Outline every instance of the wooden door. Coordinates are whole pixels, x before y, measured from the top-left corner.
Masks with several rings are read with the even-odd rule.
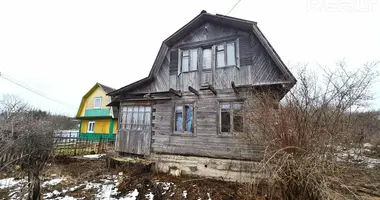
[[[128,105],[123,105],[120,111],[119,125],[119,129],[116,144],[116,151],[133,154],[144,155],[150,155],[151,139],[151,105],[137,104],[130,105],[126,104]]]

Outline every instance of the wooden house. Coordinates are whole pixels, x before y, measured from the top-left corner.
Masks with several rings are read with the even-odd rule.
[[[106,94],[115,90],[114,89],[99,83],[96,83],[83,97],[79,108],[75,117],[80,120],[79,136],[83,138],[91,138],[95,139],[104,138],[115,138],[116,133],[117,129],[117,116],[113,113],[117,111],[114,108],[106,106],[111,102],[111,97]]]
[[[171,155],[205,157],[209,163],[211,158],[219,159],[260,160],[262,149],[259,145],[255,148],[248,147],[234,138],[235,133],[243,131],[244,119],[236,114],[242,107],[247,89],[260,88],[277,94],[275,101],[279,101],[295,84],[296,80],[260,30],[255,22],[217,14],[215,15],[202,11],[199,15],[170,36],[164,40],[148,76],[140,80],[107,94],[114,98],[110,106],[119,106],[119,126],[115,149],[120,153],[158,156]]]

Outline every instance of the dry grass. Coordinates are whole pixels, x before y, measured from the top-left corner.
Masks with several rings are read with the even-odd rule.
[[[283,101],[281,109],[277,109],[273,106],[278,98],[278,91],[252,91],[245,103],[245,123],[254,125],[254,129],[246,128],[244,133],[238,138],[245,141],[250,145],[264,144],[265,148],[264,157],[261,163],[261,169],[267,176],[265,188],[260,187],[262,180],[253,180],[248,189],[253,195],[262,192],[270,199],[358,199],[362,192],[355,189],[356,185],[346,177],[347,174],[356,175],[350,179],[360,183],[379,183],[379,176],[369,176],[376,173],[368,173],[364,176],[356,173],[360,168],[360,171],[374,171],[364,167],[337,160],[338,147],[342,148],[356,146],[361,147],[366,138],[380,131],[378,115],[374,115],[360,111],[371,97],[369,89],[377,74],[372,69],[377,63],[367,66],[356,71],[348,71],[342,62],[335,71],[325,69],[324,78],[319,80],[305,69],[300,72],[298,85],[290,91]]]

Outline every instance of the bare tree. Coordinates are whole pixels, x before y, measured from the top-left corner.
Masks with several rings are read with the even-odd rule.
[[[4,130],[0,131],[1,134],[0,137],[0,141],[2,140],[9,139],[15,137],[15,127],[20,120],[16,120],[21,118],[20,114],[25,112],[28,108],[28,105],[23,101],[21,99],[14,95],[4,94],[1,100],[0,101],[0,115],[3,119],[3,121],[2,126],[0,128]],[[7,123],[4,122],[6,121]]]
[[[344,62],[339,62],[334,70],[327,68],[320,68],[323,73],[322,79],[305,67],[301,69],[298,75],[298,83],[283,100],[280,110],[273,107],[274,97],[278,96],[276,91],[265,91],[254,91],[245,103],[245,123],[253,125],[256,130],[248,129],[239,137],[251,145],[264,144],[265,150],[262,162],[261,172],[265,172],[269,186],[267,192],[270,198],[293,199],[337,199],[340,195],[339,190],[345,190],[354,195],[338,177],[347,172],[348,168],[337,161],[337,149],[362,142],[363,131],[369,129],[355,116],[368,105],[368,101],[373,99],[369,89],[378,75],[374,68],[378,66],[377,62],[367,64],[363,67],[352,71],[348,70]],[[257,192],[259,180],[253,180],[253,189]]]
[[[53,147],[53,124],[48,115],[40,115],[38,110],[32,109],[24,102],[14,96],[9,95],[5,95],[1,102],[2,114],[4,116],[4,122],[0,129],[0,134],[3,136],[1,141],[0,152],[1,154],[5,154],[9,153],[18,155],[17,159],[8,161],[10,165],[16,163],[20,165],[22,170],[28,175],[28,200],[37,200],[41,199],[40,178],[40,173],[43,168],[51,156]]]

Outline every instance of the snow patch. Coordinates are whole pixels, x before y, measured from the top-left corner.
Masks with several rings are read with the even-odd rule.
[[[0,179],[0,189],[4,189],[13,187],[21,182],[21,180],[16,180],[13,178],[7,178],[5,179]]]
[[[371,148],[375,145],[373,145],[369,143],[365,143],[362,145],[366,148]]]
[[[352,148],[344,151],[343,150],[340,152],[336,154],[338,162],[339,161],[347,161],[355,163],[365,164],[368,168],[373,168],[378,165],[380,166],[380,159],[372,158],[362,155],[364,151],[365,152],[372,151],[368,149],[362,149]]]
[[[52,179],[48,181],[46,181],[42,183],[42,187],[44,187],[48,185],[51,186],[57,185],[58,183],[62,182],[62,179],[60,178],[54,178],[56,179]]]
[[[85,155],[82,157],[89,158],[99,158],[105,155],[106,154],[93,154],[91,155]]]
[[[153,200],[154,198],[154,196],[151,192],[148,194],[144,196],[150,200]]]

